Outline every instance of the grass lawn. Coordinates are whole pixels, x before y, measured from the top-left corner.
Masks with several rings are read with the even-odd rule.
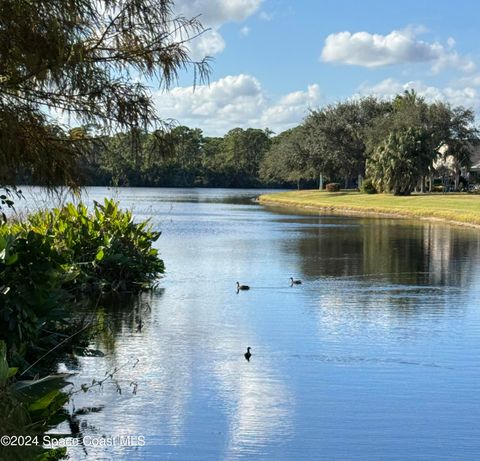
[[[480,226],[480,195],[463,193],[433,194],[416,194],[406,197],[399,197],[387,194],[363,194],[359,192],[352,192],[348,191],[332,193],[315,190],[305,190],[303,191],[294,191],[263,195],[259,197],[260,203],[303,207],[323,211],[354,214],[386,214],[394,216],[412,217],[436,219],[452,222]]]

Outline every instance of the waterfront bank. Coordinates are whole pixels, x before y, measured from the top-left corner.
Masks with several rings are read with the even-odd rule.
[[[466,193],[436,194],[413,194],[409,196],[395,196],[387,194],[365,194],[358,192],[338,192],[332,193],[315,190],[303,190],[261,195],[258,199],[261,204],[300,208],[333,214],[344,214],[360,216],[372,215],[386,217],[415,218],[446,222],[459,225],[464,225],[480,228],[480,196]]]

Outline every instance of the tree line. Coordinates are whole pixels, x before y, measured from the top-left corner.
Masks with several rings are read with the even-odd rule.
[[[86,129],[78,129],[82,136],[95,140],[81,161],[85,184],[92,185],[200,187],[252,187],[271,186],[322,187],[327,182],[339,182],[344,187],[359,187],[365,177],[374,190],[403,195],[411,193],[415,189],[424,190],[432,184],[431,178],[435,174],[434,163],[441,155],[438,150],[444,145],[443,156],[451,155],[459,166],[469,166],[471,145],[478,140],[478,131],[475,125],[475,113],[470,109],[455,107],[443,102],[429,103],[413,91],[407,91],[391,101],[370,97],[331,104],[311,112],[299,126],[275,135],[271,130],[234,128],[222,137],[205,137],[200,129],[178,126],[170,130],[142,131],[119,133],[106,137],[92,138]]]
[[[222,137],[205,137],[200,129],[183,126],[177,126],[167,131],[159,130],[154,132],[120,133],[107,137],[97,138],[90,148],[89,152],[83,159],[80,171],[84,171],[84,184],[93,185],[197,187],[256,187],[266,184],[259,176],[260,166],[271,145],[271,134],[270,130],[234,128]]]
[[[301,125],[281,134],[272,141],[272,146],[262,162],[260,175],[271,180],[286,180],[298,183],[318,177],[321,189],[324,181],[344,181],[346,187],[352,184],[358,186],[366,176],[372,187],[379,192],[391,192],[397,195],[408,195],[417,187],[423,191],[428,178],[430,188],[435,170],[434,165],[440,154],[439,150],[444,146],[443,157],[450,154],[458,166],[469,166],[471,147],[478,139],[478,131],[475,125],[475,113],[470,109],[455,107],[443,102],[428,103],[413,91],[407,91],[390,101],[381,100],[373,97],[343,102],[312,111]]]

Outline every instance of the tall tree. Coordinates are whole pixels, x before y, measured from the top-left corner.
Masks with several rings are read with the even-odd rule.
[[[51,185],[62,183],[72,185],[78,184],[77,158],[89,145],[87,131],[70,131],[60,124],[53,115],[62,114],[82,125],[95,126],[97,130],[138,132],[161,124],[145,82],[152,81],[165,89],[175,80],[180,70],[192,67],[200,80],[208,75],[208,64],[206,60],[195,62],[189,57],[188,42],[203,30],[198,20],[175,16],[172,1],[168,0],[3,0],[0,4],[0,165],[0,185],[14,184],[19,173],[27,172],[35,182]]]
[[[444,145],[444,155],[453,155],[457,165],[468,166],[470,161],[471,147],[470,143],[478,138],[478,131],[474,123],[474,114],[472,110],[461,107],[452,107],[448,104],[441,102],[428,103],[414,91],[410,90],[396,97],[392,103],[392,110],[382,116],[376,118],[366,133],[367,154],[373,163],[377,161],[379,152],[385,149],[386,143],[391,147],[393,137],[397,140],[405,138],[405,132],[412,129],[422,133],[422,158],[418,159],[417,167],[422,164],[422,168],[417,170],[417,181],[423,191],[426,176],[430,176],[433,172],[433,162],[439,155],[439,149]],[[429,160],[428,165],[424,168],[425,154]],[[373,166],[370,171],[374,171]]]
[[[305,145],[305,128],[301,125],[281,133],[272,140],[271,146],[262,161],[260,168],[260,177],[263,181],[277,183],[295,183],[299,189],[302,180],[310,180],[316,177],[316,171],[312,169],[309,160],[308,152]]]
[[[310,156],[311,167],[316,169],[318,174],[325,174],[331,178],[342,176],[350,177],[364,174],[365,164],[365,133],[374,119],[382,116],[390,111],[390,105],[370,97],[359,100],[353,100],[327,106],[319,110],[311,112],[304,123],[306,133],[305,140]]]
[[[447,147],[445,153],[453,156],[458,163],[463,166],[469,166],[470,162],[471,148],[471,143],[476,141],[479,133],[475,123],[475,114],[473,110],[459,106],[453,107],[449,104],[442,102],[435,102],[429,106],[429,111],[428,116],[430,121],[432,134],[432,144],[436,150],[443,146]]]
[[[262,158],[270,146],[270,131],[258,129],[249,128],[245,130],[241,128],[234,128],[224,136],[221,149],[222,149],[220,159],[229,178],[229,185],[235,187],[243,185],[255,186],[258,181],[258,172]]]

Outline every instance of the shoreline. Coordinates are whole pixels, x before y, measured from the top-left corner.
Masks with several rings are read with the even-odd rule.
[[[293,191],[285,193],[266,194],[258,196],[256,200],[259,204],[267,206],[277,206],[283,208],[300,209],[332,215],[341,215],[363,217],[372,217],[402,219],[411,219],[441,223],[476,229],[480,229],[480,222],[474,222],[460,219],[453,219],[446,216],[441,216],[441,210],[437,210],[429,211],[440,213],[440,215],[429,214],[428,212],[397,210],[386,207],[377,206],[373,204],[369,204],[364,206],[349,206],[348,204],[328,203],[324,202],[329,200],[329,196],[317,197],[323,201],[316,203],[312,201],[305,202],[294,198],[300,191]],[[325,192],[311,191],[301,191],[302,192],[324,194]],[[360,195],[367,200],[372,195],[364,194]],[[479,221],[480,221],[480,197],[478,197],[479,205]],[[287,199],[281,196],[287,194]],[[377,197],[382,194],[375,194]],[[330,195],[335,197],[334,193]]]

